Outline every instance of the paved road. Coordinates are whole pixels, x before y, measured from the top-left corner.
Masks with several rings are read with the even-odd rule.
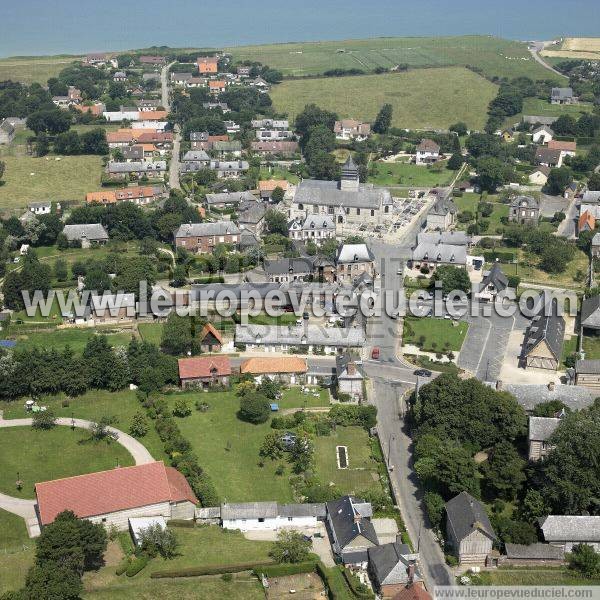
[[[180,173],[180,154],[181,134],[179,125],[175,125],[174,132],[174,140],[172,153],[169,170],[169,185],[171,189],[181,189],[179,177]]]
[[[161,71],[161,102],[166,111],[170,111],[169,86],[169,70],[171,66],[176,63],[171,63],[164,66]]]
[[[530,43],[529,50],[533,58],[541,65],[555,74],[567,79],[567,77],[554,68],[549,64],[541,57],[539,53],[544,49],[546,43],[537,41]]]

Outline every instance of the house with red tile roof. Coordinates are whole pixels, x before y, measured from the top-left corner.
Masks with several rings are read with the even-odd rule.
[[[173,467],[166,466],[161,461],[128,467],[118,467],[111,470],[37,483],[35,487],[40,525],[44,526],[53,522],[58,514],[66,510],[72,511],[80,518],[84,518],[96,523],[101,523],[107,527],[113,526],[120,530],[126,530],[128,526],[128,519],[132,517],[162,516],[168,519],[193,519],[195,507],[198,501],[185,477]]]
[[[201,74],[216,74],[218,71],[218,56],[213,56],[211,57],[198,57],[197,62],[200,75]]]
[[[201,356],[197,357],[178,359],[179,375],[180,381],[182,388],[197,387],[208,388],[217,385],[229,386],[229,378],[232,372],[230,360],[228,356]]]

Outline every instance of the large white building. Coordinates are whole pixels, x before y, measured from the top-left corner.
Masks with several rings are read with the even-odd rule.
[[[237,529],[242,531],[261,530],[274,530],[282,528],[296,528],[300,529],[316,527],[319,519],[324,520],[326,512],[324,504],[291,504],[283,505],[276,502],[252,502],[248,503],[228,504],[221,505],[221,521],[224,529]]]

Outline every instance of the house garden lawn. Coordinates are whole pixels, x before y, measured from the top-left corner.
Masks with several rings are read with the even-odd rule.
[[[97,421],[104,416],[110,416],[116,419],[114,426],[128,434],[134,413],[145,411],[137,399],[134,391],[126,390],[115,392],[104,390],[90,390],[85,394],[76,398],[69,398],[67,407],[62,405],[67,398],[62,394],[51,397],[42,397],[37,403],[46,406],[53,411],[56,416],[69,418],[72,416],[91,421]],[[167,460],[162,444],[150,421],[151,426],[148,433],[139,440],[149,451],[156,460]],[[24,406],[25,399],[21,399],[10,402],[0,402],[0,407],[4,412],[4,418],[9,419],[30,417],[30,413],[26,412]],[[67,430],[71,433],[70,428],[62,427]],[[0,430],[1,437],[5,430]]]
[[[248,323],[254,325],[275,325],[280,326],[295,325],[299,317],[292,313],[284,313],[278,316],[272,316],[265,313],[254,316],[248,315]]]
[[[302,393],[300,386],[293,386],[282,391],[282,398],[276,401],[278,403],[280,410],[297,408],[300,409],[305,408],[328,407],[330,403],[329,400],[329,393],[327,389],[323,389],[316,387],[311,387],[308,394]],[[318,397],[314,397],[313,393],[318,393]]]
[[[65,55],[51,56],[12,57],[0,59],[0,81],[8,80],[17,81],[29,84],[35,82],[46,85],[48,79],[58,75],[60,71],[76,60],[81,59],[80,57]]]
[[[480,194],[476,193],[469,192],[465,192],[460,196],[452,198],[459,212],[468,211],[472,212],[474,214],[477,209],[479,202],[480,198]]]
[[[143,341],[148,342],[160,346],[162,338],[163,324],[161,323],[138,323],[138,330]]]
[[[58,426],[46,431],[38,431],[28,427],[3,428],[0,433],[0,491],[21,498],[35,498],[34,485],[38,482],[84,474],[113,468],[117,465],[128,466],[134,464],[133,458],[125,448],[116,442],[109,443],[105,441],[97,442],[89,441],[89,433],[79,428],[72,430],[67,426]],[[21,491],[16,489],[17,472],[23,484]]]
[[[76,353],[82,352],[88,342],[94,335],[99,334],[105,335],[109,344],[114,347],[119,346],[127,346],[132,338],[132,332],[113,328],[109,326],[94,328],[76,328],[33,331],[29,330],[21,331],[16,327],[14,333],[9,329],[7,337],[16,341],[18,349],[29,349],[36,347],[43,349],[55,348],[61,350],[68,346]]]
[[[446,128],[453,123],[464,121],[473,129],[483,129],[486,119],[487,105],[497,92],[497,86],[469,70],[461,67],[426,69],[396,73],[335,78],[322,78],[285,81],[273,87],[270,93],[276,112],[287,112],[292,119],[310,103],[316,103],[322,108],[334,111],[342,118],[354,118],[372,122],[383,104],[390,103],[393,108],[392,125],[405,128]]]
[[[319,481],[326,486],[332,481],[343,494],[357,494],[370,488],[381,490],[381,485],[377,469],[377,463],[371,456],[368,433],[362,428],[353,426],[351,427],[339,427],[328,436],[316,437],[314,441],[315,445],[315,460],[316,466],[315,473]],[[347,446],[348,469],[338,469],[336,446]]]
[[[405,317],[404,322],[403,345],[411,344],[418,346],[424,351],[437,352],[456,352],[460,351],[468,329],[468,324],[462,321],[456,321],[431,317],[425,317],[421,318],[413,317]],[[422,344],[420,340],[422,335],[425,339]]]
[[[585,253],[578,249],[575,249],[574,257],[567,265],[563,272],[557,274],[551,273],[547,273],[538,268],[539,260],[537,256],[519,249],[519,275],[521,278],[521,284],[530,283],[545,284],[556,287],[564,286],[565,287],[579,289],[584,285],[585,275],[588,269],[589,259]]]
[[[293,184],[297,184],[299,181],[299,177],[293,173],[281,167],[277,166],[268,167],[266,166],[261,166],[259,176],[261,180],[275,179],[282,180],[286,180]]]
[[[18,550],[22,550],[23,546],[30,546],[31,542],[27,532],[24,519],[0,508],[0,530],[2,534],[0,538],[0,563],[5,553]],[[3,579],[0,576],[0,581]]]
[[[523,114],[554,117],[558,117],[564,114],[569,114],[576,118],[585,113],[589,113],[593,111],[593,105],[588,103],[584,103],[568,105],[560,105],[552,104],[549,100],[538,98],[525,98],[523,105]]]
[[[399,161],[395,162],[386,162],[378,161],[370,164],[377,170],[376,175],[370,176],[368,181],[376,185],[392,187],[395,185],[408,185],[418,187],[431,187],[447,185],[451,180],[456,172],[447,169],[444,162],[434,167],[421,166],[414,164]]]
[[[574,353],[577,352],[578,346],[578,335],[572,335],[569,339],[565,339],[563,343],[563,347],[561,359],[561,364],[562,368],[566,368],[565,360]],[[592,358],[592,356],[588,357],[586,353],[586,358]]]
[[[185,398],[193,409],[191,416],[176,419],[182,433],[190,442],[193,450],[198,457],[199,463],[212,479],[222,500],[230,502],[259,501],[273,500],[280,502],[292,502],[292,491],[288,481],[291,470],[285,458],[280,461],[264,460],[264,467],[259,467],[259,449],[266,435],[272,431],[269,421],[263,424],[255,425],[241,421],[237,417],[240,401],[233,391],[208,393],[200,391],[189,391],[165,397],[173,402],[176,398]],[[194,406],[196,399],[205,402],[210,406],[206,413],[195,410]],[[280,476],[274,474],[279,463],[285,464],[285,473]]]
[[[34,542],[28,536],[24,519],[16,515],[0,509],[0,596],[7,591],[19,588],[24,582],[27,570],[33,564],[34,556]]]
[[[472,65],[480,68],[487,77],[505,77],[510,78],[525,76],[535,79],[555,79],[559,81],[567,81],[550,72],[535,61],[528,51],[525,43],[506,40],[490,36],[455,36],[451,37],[390,37],[367,39],[244,46],[227,48],[233,55],[233,60],[247,60],[258,61],[283,72],[285,76],[302,76],[319,74],[331,69],[345,69],[358,68],[366,71],[381,67],[389,69],[399,64],[406,64],[413,68],[456,65],[463,66]]]

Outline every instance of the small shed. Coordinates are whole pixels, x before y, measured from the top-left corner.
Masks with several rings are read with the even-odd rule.
[[[154,517],[131,517],[128,519],[129,523],[129,529],[133,540],[136,546],[140,545],[141,541],[141,533],[150,527],[158,525],[163,530],[165,530],[167,526],[165,518],[161,516],[156,516]]]

